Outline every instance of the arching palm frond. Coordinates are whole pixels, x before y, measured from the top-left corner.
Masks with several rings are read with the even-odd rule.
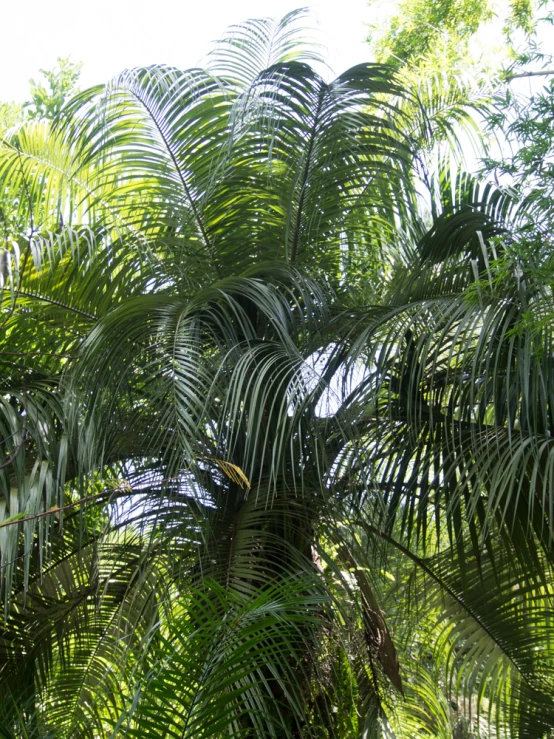
[[[215,75],[243,88],[248,88],[257,76],[276,65],[288,63],[292,61],[313,62],[325,62],[312,38],[307,39],[310,30],[299,23],[307,17],[307,9],[300,9],[292,11],[279,20],[271,18],[252,19],[239,25],[231,26],[224,38],[217,42],[208,56],[208,66]]]

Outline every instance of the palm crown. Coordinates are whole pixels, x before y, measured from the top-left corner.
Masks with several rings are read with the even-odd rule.
[[[3,227],[0,431],[3,441],[0,545],[6,606],[1,657],[5,736],[451,736],[477,726],[484,736],[544,737],[552,725],[550,632],[552,535],[550,283],[539,269],[523,275],[505,229],[518,215],[508,196],[439,165],[429,194],[433,221],[420,216],[426,162],[470,115],[452,91],[437,87],[426,105],[385,66],[359,65],[327,84],[308,64],[315,55],[297,37],[298,13],[279,22],[255,21],[237,27],[212,56],[210,70],[138,69],[75,97],[55,123],[29,123],[3,142],[0,152]]]

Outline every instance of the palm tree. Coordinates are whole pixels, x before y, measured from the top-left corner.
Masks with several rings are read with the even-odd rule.
[[[110,84],[78,94],[55,122],[28,123],[1,144],[1,219],[3,224],[0,431],[2,440],[0,544],[5,602],[0,681],[5,736],[116,737],[219,737],[486,736],[544,737],[554,724],[552,701],[550,467],[550,283],[537,267],[532,276],[520,275],[505,227],[517,210],[506,195],[442,167],[429,175],[429,161],[467,112],[438,86],[432,107],[422,108],[416,91],[405,91],[387,66],[359,65],[328,84],[310,65],[315,53],[302,45],[295,12],[279,22],[253,21],[233,29],[212,56],[208,71],[156,67],[127,71]],[[432,219],[421,216],[421,188],[430,180]]]

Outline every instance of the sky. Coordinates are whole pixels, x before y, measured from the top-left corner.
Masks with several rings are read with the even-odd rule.
[[[39,79],[39,69],[53,69],[58,57],[69,57],[76,62],[84,62],[80,84],[84,87],[106,81],[126,68],[164,62],[184,69],[197,65],[209,50],[211,43],[221,37],[228,26],[253,17],[280,17],[297,7],[308,6],[315,39],[326,48],[328,64],[337,74],[357,63],[369,60],[369,50],[364,40],[367,35],[367,25],[371,20],[371,10],[368,0],[321,0],[311,3],[301,0],[90,0],[29,0],[21,1],[6,0],[0,3],[2,34],[0,45],[0,101],[23,101],[28,98],[30,78]]]

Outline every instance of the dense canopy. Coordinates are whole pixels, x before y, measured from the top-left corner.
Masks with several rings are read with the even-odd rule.
[[[463,136],[476,136],[478,117],[493,105],[490,91],[437,77],[419,88],[386,65],[362,64],[327,82],[315,71],[316,53],[302,42],[300,12],[278,21],[252,21],[232,29],[211,56],[209,68],[184,71],[161,66],[126,71],[109,84],[77,94],[53,119],[38,117],[8,131],[0,144],[0,496],[0,548],[5,609],[0,645],[0,736],[106,739],[110,737],[548,737],[554,729],[552,608],[554,472],[554,398],[551,255],[543,201],[463,172],[458,157]]]

